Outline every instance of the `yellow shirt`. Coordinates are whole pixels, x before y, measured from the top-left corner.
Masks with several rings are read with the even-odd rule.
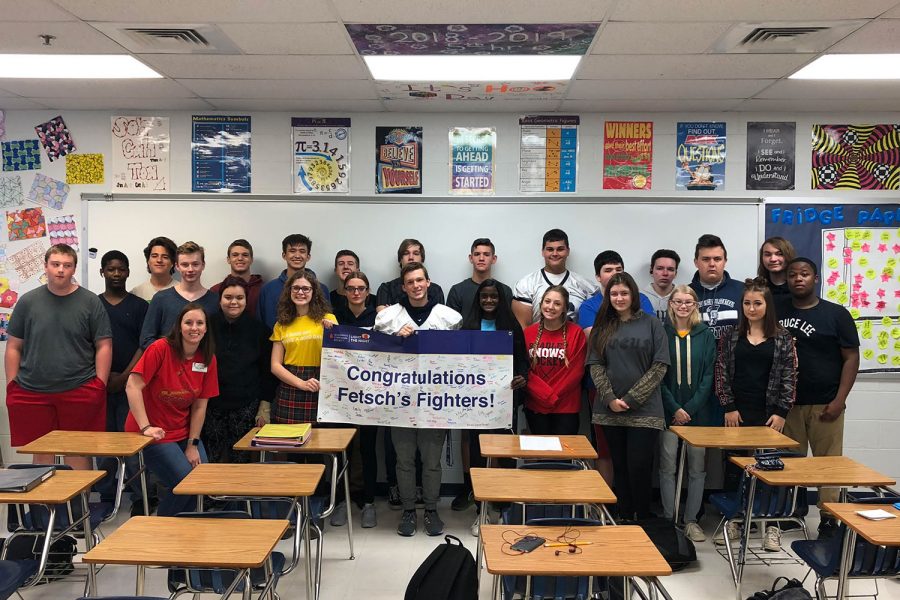
[[[314,321],[305,315],[295,319],[287,326],[276,323],[270,340],[274,342],[281,342],[285,349],[284,364],[293,366],[302,367],[320,366],[323,334],[324,328],[321,321]],[[336,317],[330,313],[326,313],[325,319],[337,323]]]

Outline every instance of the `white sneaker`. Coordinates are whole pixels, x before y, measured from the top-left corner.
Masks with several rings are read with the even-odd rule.
[[[685,526],[684,532],[687,538],[694,542],[705,542],[707,539],[703,530],[696,522],[687,522]]]
[[[481,518],[480,514],[477,514],[475,519],[473,523],[470,528],[471,535],[474,537],[478,537],[480,532],[480,524]],[[490,515],[489,513],[486,521],[489,525],[491,522]]]
[[[732,543],[738,542],[740,537],[740,528],[736,522],[728,522],[726,526],[728,530],[728,536]],[[714,543],[717,545],[725,545],[724,528],[714,536]]]
[[[770,552],[777,552],[781,551],[781,531],[779,527],[775,526],[767,526],[763,542],[763,549]]]

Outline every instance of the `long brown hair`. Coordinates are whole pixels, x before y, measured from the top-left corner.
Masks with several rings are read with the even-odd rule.
[[[567,335],[568,325],[567,314],[569,302],[569,291],[562,286],[558,285],[554,285],[547,288],[541,296],[541,305],[546,296],[552,292],[559,293],[563,299],[562,329],[563,341],[563,352],[565,367],[569,366],[567,347]],[[531,356],[531,364],[535,365],[538,357],[537,352],[545,327],[545,319],[541,310],[541,315],[538,324],[538,332],[535,341],[529,349]],[[497,286],[499,292],[500,288]]]
[[[615,285],[623,285],[629,288],[631,296],[631,313],[633,317],[641,310],[640,303],[639,290],[635,281],[631,275],[626,272],[621,272],[613,275],[609,280],[604,291],[604,296],[593,325],[590,343],[600,357],[604,357],[606,347],[613,336],[620,326],[621,320],[618,313],[611,303],[610,298],[610,292]]]
[[[770,281],[770,276],[768,271],[763,264],[764,246],[768,244],[773,246],[781,252],[784,258],[785,272],[787,268],[788,263],[796,257],[796,251],[791,242],[784,238],[779,236],[767,238],[760,247],[759,251],[758,270],[758,277],[764,278],[767,282]]]
[[[198,346],[198,351],[203,357],[204,361],[209,361],[213,357],[215,350],[213,336],[210,330],[210,324],[207,312],[201,304],[194,302],[190,302],[183,307],[179,313],[173,327],[165,338],[167,342],[170,346],[177,354],[183,360],[187,358],[184,352],[184,340],[181,328],[184,317],[190,311],[198,310],[203,314],[207,329]]]
[[[324,295],[314,273],[306,269],[302,269],[295,272],[286,282],[279,297],[277,308],[277,322],[282,325],[288,325],[298,316],[296,307],[291,298],[291,287],[298,279],[305,279],[312,288],[310,301],[307,316],[314,321],[321,321],[331,309],[330,304]]]
[[[761,293],[766,304],[766,313],[763,322],[763,332],[766,339],[774,337],[781,328],[777,320],[773,296],[766,280],[762,277],[758,277],[753,279],[746,279],[744,283],[744,289],[741,298],[741,309],[739,313],[738,329],[740,336],[746,336],[749,332],[749,322],[744,315],[743,306],[743,300],[746,294],[753,292]]]

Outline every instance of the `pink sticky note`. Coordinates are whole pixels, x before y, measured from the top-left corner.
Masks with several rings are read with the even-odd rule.
[[[860,305],[859,299],[857,298],[853,299],[851,299],[851,307],[856,308],[858,308]]]
[[[849,247],[844,247],[842,251],[843,256],[852,256],[853,250]]]
[[[888,249],[887,244],[886,244],[883,243],[878,245],[878,251],[884,253],[885,251],[886,253]]]
[[[829,241],[833,242],[835,239],[835,234],[831,232],[830,232],[826,234],[826,239]]]
[[[858,274],[854,276],[854,280],[857,284],[861,284],[863,281],[864,276],[860,274]]]
[[[892,247],[893,252],[896,254],[900,254],[900,244],[894,244]]]
[[[866,243],[864,243],[863,245],[862,243],[861,249],[862,251],[867,253],[870,252],[871,247],[870,244]]]
[[[900,298],[900,290],[895,290],[894,293],[894,297],[896,298]]]
[[[852,286],[852,290],[855,292],[859,291],[860,290],[862,286],[858,283],[854,283]]]
[[[879,301],[876,305],[876,309],[879,311],[884,311],[886,307],[886,302],[884,301]]]
[[[879,288],[876,293],[876,295],[880,298],[884,298],[886,293],[884,289],[883,288]]]
[[[826,245],[826,250],[829,251],[833,251],[835,248],[835,244],[831,242],[828,242]]]
[[[844,264],[852,264],[852,257],[850,256],[845,256],[843,260]]]
[[[881,278],[882,282],[887,282],[889,281],[891,276],[889,274],[883,273],[882,272]]]

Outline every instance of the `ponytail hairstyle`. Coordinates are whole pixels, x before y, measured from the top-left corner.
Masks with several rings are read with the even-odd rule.
[[[541,300],[541,305],[549,293],[554,292],[560,294],[563,300],[562,330],[563,340],[563,354],[566,368],[569,366],[567,347],[567,336],[568,324],[566,315],[569,303],[569,292],[563,286],[555,285],[547,288],[542,295]],[[538,324],[538,332],[535,341],[529,349],[531,357],[531,365],[534,366],[537,361],[537,353],[545,326],[545,319],[541,310],[541,315]]]
[[[746,336],[749,332],[749,323],[744,315],[743,306],[743,300],[747,293],[755,292],[761,293],[766,304],[766,313],[763,322],[763,331],[764,335],[767,339],[775,336],[782,327],[777,320],[773,296],[766,279],[762,277],[758,277],[753,279],[746,279],[744,283],[744,289],[741,298],[741,308],[739,315],[738,330],[741,336]]]
[[[603,300],[599,309],[592,328],[590,338],[590,344],[600,357],[605,357],[605,352],[607,345],[619,328],[622,321],[618,313],[611,303],[610,293],[614,285],[625,286],[629,289],[631,296],[631,311],[632,317],[640,311],[640,293],[636,283],[632,276],[626,272],[621,272],[613,275],[607,283]]]
[[[330,310],[330,305],[323,293],[316,277],[312,270],[302,269],[295,272],[286,282],[279,297],[276,314],[278,323],[282,325],[289,325],[297,316],[297,310],[291,298],[291,287],[298,279],[305,279],[312,288],[310,301],[307,316],[315,322],[321,321]]]

